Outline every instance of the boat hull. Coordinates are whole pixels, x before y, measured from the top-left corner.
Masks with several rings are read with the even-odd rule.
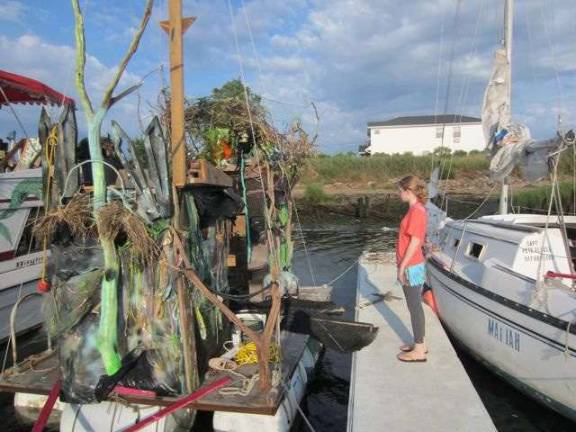
[[[433,289],[441,320],[455,339],[466,348],[469,352],[520,390],[576,422],[576,350],[573,333],[546,322],[545,314],[534,311],[531,316],[529,308],[514,307],[515,303],[490,294],[489,290],[460,279],[439,264],[432,261],[428,266],[429,283]]]

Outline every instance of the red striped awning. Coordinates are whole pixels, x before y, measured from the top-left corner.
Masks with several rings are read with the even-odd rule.
[[[52,105],[74,105],[74,100],[60,93],[48,86],[36,80],[12,73],[6,71],[0,70],[0,106],[11,104],[29,104]]]

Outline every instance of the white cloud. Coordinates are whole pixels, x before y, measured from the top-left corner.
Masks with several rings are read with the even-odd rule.
[[[36,79],[75,99],[78,107],[81,111],[81,104],[76,92],[74,79],[75,63],[75,48],[65,45],[57,45],[49,43],[32,34],[26,34],[15,39],[5,36],[0,36],[0,56],[9,66],[9,71]],[[86,83],[88,93],[91,97],[92,104],[96,109],[106,88],[114,75],[116,68],[107,66],[94,56],[87,54],[86,65]],[[136,96],[130,96],[113,107],[107,118],[116,118],[130,133],[137,133],[139,129],[135,121],[136,106],[137,102]],[[15,106],[16,111],[24,120],[29,134],[35,134],[39,111],[37,107]],[[3,114],[0,118],[0,129],[3,133],[7,130],[17,129],[16,123],[6,110],[2,110]],[[129,72],[125,72],[117,88],[118,92],[140,81],[139,76]],[[153,99],[146,86],[141,90],[145,98]],[[81,126],[81,131],[85,131],[83,116],[80,112],[78,119]],[[54,115],[58,112],[58,108],[51,108],[50,112]]]
[[[20,22],[23,18],[27,8],[22,2],[13,0],[0,0],[0,21]]]

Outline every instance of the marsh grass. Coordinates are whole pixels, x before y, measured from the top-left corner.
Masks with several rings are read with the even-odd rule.
[[[527,211],[539,213],[547,213],[551,195],[551,185],[547,184],[540,186],[534,187],[516,192],[513,197],[513,206],[519,207],[521,211]],[[562,202],[562,206],[565,213],[574,213],[576,205],[574,193],[573,181],[564,181],[560,183],[560,193]],[[553,203],[552,212],[557,213],[555,205]]]
[[[304,200],[311,204],[320,204],[325,203],[331,199],[326,193],[322,185],[318,183],[312,183],[307,185],[304,194]]]
[[[488,169],[488,161],[483,154],[467,155],[456,155],[451,159],[440,159],[431,155],[417,156],[410,154],[378,155],[367,157],[360,157],[349,154],[340,154],[332,156],[321,155],[313,158],[309,161],[308,167],[302,178],[304,184],[318,183],[323,184],[329,184],[338,182],[345,183],[366,183],[372,181],[382,184],[392,183],[400,177],[410,173],[424,178],[428,178],[434,166],[440,166],[443,178],[455,178],[461,175],[468,175],[480,172],[486,173]]]

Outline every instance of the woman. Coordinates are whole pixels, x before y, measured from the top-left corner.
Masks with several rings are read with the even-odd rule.
[[[424,244],[427,224],[427,216],[424,204],[427,198],[425,183],[417,177],[412,175],[402,178],[398,183],[399,193],[402,201],[409,204],[409,209],[401,222],[396,250],[397,266],[397,278],[403,288],[410,315],[414,338],[414,344],[400,346],[401,353],[397,356],[400,361],[409,362],[422,362],[426,361],[427,348],[424,342],[425,331],[424,318],[424,313],[421,299],[422,289],[425,279],[425,260],[422,248]]]

